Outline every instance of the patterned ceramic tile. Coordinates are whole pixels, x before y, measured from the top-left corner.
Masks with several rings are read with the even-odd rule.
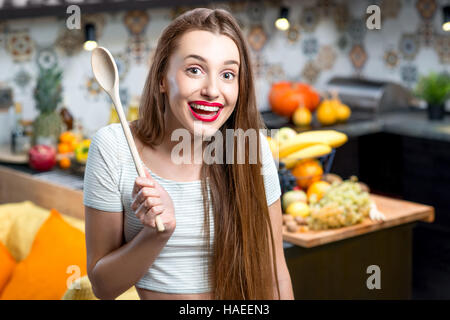
[[[149,22],[149,16],[147,12],[146,11],[138,10],[134,10],[127,12],[124,16],[123,20],[125,25],[130,33],[134,35],[138,35],[142,33]]]
[[[450,35],[443,34],[443,35],[438,36],[435,40],[435,49],[439,57],[440,62],[444,64],[449,64],[450,62]]]
[[[327,17],[333,14],[334,14],[336,6],[335,2],[332,0],[318,0],[317,5],[317,7],[322,15],[322,16]]]
[[[400,40],[399,45],[399,49],[405,59],[409,60],[413,60],[416,56],[418,52],[420,47],[420,43],[416,34],[403,34]]]
[[[335,7],[335,11],[333,15],[334,22],[336,26],[339,31],[343,31],[347,29],[349,18],[349,13],[348,9],[347,4],[343,3],[344,4],[340,4]]]
[[[300,38],[300,34],[299,27],[297,26],[292,26],[286,31],[286,35],[289,42],[293,44],[298,42]]]
[[[32,39],[29,34],[28,30],[23,30],[21,31],[15,31],[8,33],[7,38],[7,48],[8,52],[12,55],[13,60],[16,62],[29,61],[34,51],[34,43]]]
[[[17,87],[23,90],[24,89],[30,84],[32,77],[30,73],[24,69],[23,68],[17,72],[14,76],[13,80]]]
[[[437,5],[436,0],[417,0],[416,5],[416,7],[421,17],[425,20],[431,19],[433,16],[437,8]]]
[[[423,46],[428,47],[433,45],[433,42],[436,35],[436,33],[431,22],[427,21],[423,21],[419,26],[417,31],[417,35],[419,38],[419,40]]]
[[[253,74],[254,72],[255,77],[259,78],[263,77],[267,68],[267,63],[262,54],[260,53],[256,53],[252,58]]]
[[[336,43],[337,47],[342,51],[344,51],[349,45],[349,40],[346,34],[341,34],[337,40]]]
[[[320,70],[317,66],[314,61],[310,61],[305,64],[301,74],[302,76],[302,80],[304,80],[308,83],[310,84],[314,84],[317,80],[320,74]]]
[[[399,56],[397,51],[391,49],[391,50],[386,51],[383,58],[386,66],[391,69],[392,69],[396,68],[399,62]]]
[[[52,68],[58,64],[58,58],[56,53],[53,48],[54,47],[48,47],[44,48],[41,48],[37,49],[36,60],[37,65],[40,67],[44,69],[48,69]]]
[[[316,63],[318,67],[322,70],[328,70],[332,69],[337,57],[337,55],[332,45],[325,45],[321,47],[320,48],[317,57]]]
[[[381,10],[382,21],[387,18],[391,18],[393,19],[397,18],[402,6],[401,0],[382,0],[380,8]]]
[[[367,60],[367,54],[363,46],[358,44],[353,46],[349,54],[352,64],[355,69],[362,69]]]
[[[416,65],[408,64],[407,65],[403,65],[400,70],[401,76],[402,81],[410,86],[416,82],[417,81],[418,73]]]
[[[267,69],[265,77],[270,84],[272,84],[276,82],[281,81],[286,79],[286,75],[283,68],[281,64],[277,63],[279,64],[274,64],[269,66]]]
[[[361,43],[363,40],[365,36],[366,31],[366,27],[365,20],[361,19],[352,19],[349,23],[348,28],[348,32],[350,37],[354,42],[355,43]]]
[[[318,24],[320,19],[320,15],[317,7],[304,7],[300,15],[300,24],[303,30],[307,32],[314,32]]]
[[[64,54],[68,56],[72,56],[78,53],[82,50],[84,41],[84,35],[81,29],[75,29],[71,30],[64,28],[61,32],[57,39],[55,44],[57,49],[61,50]]]
[[[115,53],[117,54],[113,54],[113,56],[116,62],[118,71],[119,79],[122,80],[125,78],[128,72],[129,68],[129,61],[128,56],[124,53]]]
[[[250,46],[254,51],[260,51],[266,42],[267,40],[267,35],[262,25],[256,25],[251,28],[247,39]]]
[[[147,56],[148,53],[150,48],[149,47],[148,41],[146,37],[138,35],[134,35],[136,36],[132,36],[128,39],[127,50],[128,55],[132,57],[137,64],[141,64]]]
[[[303,54],[307,56],[312,57],[316,55],[318,51],[318,40],[315,38],[308,38],[304,40],[303,39],[302,48]]]
[[[246,9],[247,15],[250,21],[254,23],[260,23],[263,21],[265,13],[265,7],[264,2],[260,1],[250,1],[247,3],[247,7]]]
[[[89,77],[86,81],[85,85],[86,87],[87,92],[89,96],[94,98],[98,98],[102,92],[102,89],[97,82],[94,77]]]

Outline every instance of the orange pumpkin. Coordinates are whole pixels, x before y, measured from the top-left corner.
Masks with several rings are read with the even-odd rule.
[[[291,117],[297,107],[303,105],[311,111],[313,111],[318,105],[320,101],[320,97],[318,93],[307,84],[294,82],[282,81],[272,85],[269,95],[269,101],[272,111],[280,116]]]

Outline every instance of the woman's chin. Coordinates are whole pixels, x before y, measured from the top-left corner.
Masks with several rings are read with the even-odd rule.
[[[200,121],[196,121],[192,122],[189,130],[194,136],[203,137],[203,138],[212,136],[216,133],[219,128],[216,127],[216,124]]]

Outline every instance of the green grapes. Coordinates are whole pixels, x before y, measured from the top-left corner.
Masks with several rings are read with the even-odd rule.
[[[311,213],[307,219],[308,225],[311,230],[321,230],[349,226],[363,221],[369,214],[371,201],[368,192],[363,191],[356,178],[352,177],[352,179],[339,183],[335,182],[321,199],[317,202],[310,203]]]

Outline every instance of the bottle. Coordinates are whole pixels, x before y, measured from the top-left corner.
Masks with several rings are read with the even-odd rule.
[[[26,152],[29,147],[30,142],[29,140],[29,136],[26,134],[22,119],[22,107],[20,103],[16,102],[13,110],[12,111],[12,115],[11,120],[12,118],[11,129],[11,152],[14,154],[21,154]]]
[[[133,97],[128,108],[127,117],[127,121],[132,122],[135,120],[137,120],[139,116],[139,97],[135,96],[133,96]]]

